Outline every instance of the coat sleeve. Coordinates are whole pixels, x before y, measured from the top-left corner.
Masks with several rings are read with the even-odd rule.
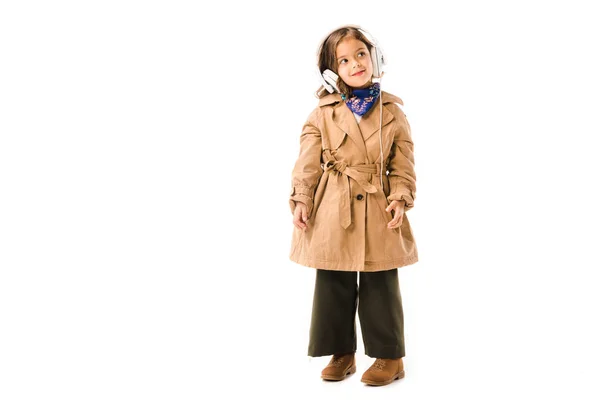
[[[289,201],[290,208],[293,214],[296,204],[294,203],[298,201],[307,205],[308,213],[308,217],[310,218],[313,206],[313,200],[315,191],[323,171],[321,166],[322,160],[322,151],[321,132],[318,126],[318,116],[321,111],[317,107],[309,116],[302,129],[300,137],[300,148],[299,155],[292,172],[292,186]]]
[[[390,160],[387,168],[389,172],[388,176],[390,185],[390,192],[387,198],[390,202],[394,200],[405,200],[405,211],[413,208],[416,197],[416,180],[414,154],[414,149],[411,132],[411,129],[405,114],[396,105],[396,124],[393,144],[390,153]]]

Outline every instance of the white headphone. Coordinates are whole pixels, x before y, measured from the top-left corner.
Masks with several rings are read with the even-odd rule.
[[[381,83],[383,72],[383,66],[386,65],[386,60],[382,49],[374,38],[362,28],[356,27],[367,39],[373,47],[370,52],[373,68],[373,77],[379,79]],[[327,69],[321,73],[318,66],[317,67],[318,77],[324,89],[328,91],[329,93],[340,92],[337,83],[339,78],[337,74],[329,69]],[[379,95],[380,105],[380,127],[379,131],[380,147],[381,171],[380,180],[382,191],[387,203],[387,198],[383,189],[384,160],[383,159],[382,132],[382,97],[381,86]],[[323,46],[326,39],[322,43]],[[328,34],[326,38],[330,37]]]

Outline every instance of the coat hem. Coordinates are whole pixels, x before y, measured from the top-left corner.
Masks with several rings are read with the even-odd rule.
[[[353,271],[374,272],[388,270],[414,264],[418,261],[418,254],[416,253],[410,256],[396,259],[381,261],[365,261],[364,265],[358,265],[346,262],[321,260],[313,259],[306,257],[299,257],[297,258],[290,256],[289,259],[297,264],[312,268],[328,270],[349,271]]]

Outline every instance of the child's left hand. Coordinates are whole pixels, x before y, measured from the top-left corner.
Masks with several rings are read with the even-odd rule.
[[[396,200],[393,200],[386,209],[386,212],[389,212],[393,210],[393,219],[387,225],[388,229],[394,229],[400,226],[402,223],[404,212],[405,204],[404,200],[400,201]]]

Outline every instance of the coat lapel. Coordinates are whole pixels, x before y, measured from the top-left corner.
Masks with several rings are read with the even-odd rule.
[[[387,149],[391,148],[395,133],[391,129],[390,123],[395,119],[394,114],[384,105],[391,103],[398,103],[403,105],[403,101],[396,96],[386,92],[382,92],[383,110],[381,114],[383,120],[381,125],[383,148]],[[374,134],[378,134],[380,126],[380,103],[379,101],[360,122],[360,129],[364,136],[365,141]],[[379,163],[381,157],[379,151],[374,163]]]
[[[364,140],[354,117],[349,108],[342,101],[335,106],[333,114],[333,120],[336,125],[347,134],[348,134],[355,144],[360,150],[367,160],[367,152]]]
[[[361,130],[365,141],[369,138],[375,133],[378,133],[380,126],[380,103],[378,102],[369,112],[366,116],[362,118],[359,124]],[[384,127],[392,121],[394,117],[392,113],[385,107],[383,107],[382,118],[383,118],[382,127]]]

